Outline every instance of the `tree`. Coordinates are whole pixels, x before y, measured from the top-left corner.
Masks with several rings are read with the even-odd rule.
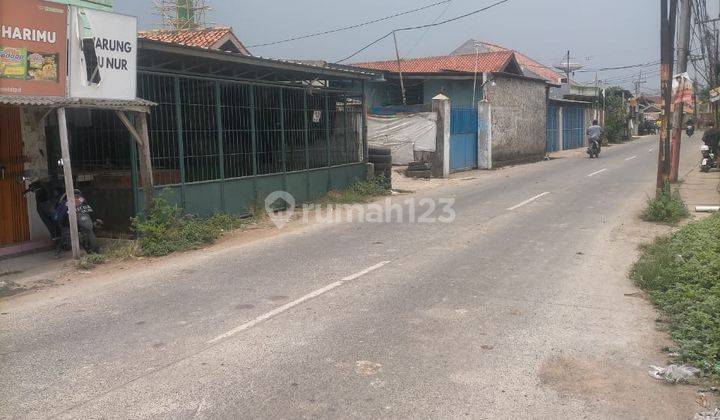
[[[627,105],[623,97],[623,89],[619,87],[612,87],[605,90],[605,135],[608,142],[617,143],[628,139],[627,124],[628,114]]]

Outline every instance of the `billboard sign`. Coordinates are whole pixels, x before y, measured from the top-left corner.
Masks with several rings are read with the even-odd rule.
[[[0,0],[0,95],[47,96],[66,96],[67,64],[67,33],[68,11],[67,6],[36,0]]]
[[[72,6],[71,10],[70,59],[70,96],[76,98],[118,99],[131,100],[136,99],[137,70],[137,18],[98,10]]]
[[[716,87],[718,88],[711,89],[709,92],[709,96],[710,102],[718,102],[716,101],[720,100],[720,87]]]

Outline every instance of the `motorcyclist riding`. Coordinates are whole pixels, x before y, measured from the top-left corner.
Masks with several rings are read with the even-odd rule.
[[[593,120],[592,125],[588,127],[587,132],[589,143],[588,153],[593,150],[597,151],[595,155],[599,154],[601,147],[601,139],[604,129],[599,125],[597,120]]]

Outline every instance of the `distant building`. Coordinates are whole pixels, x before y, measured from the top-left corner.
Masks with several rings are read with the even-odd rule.
[[[553,84],[560,84],[565,77],[561,74],[549,67],[517,51],[513,51],[515,56],[525,75],[529,77],[544,79]],[[496,44],[481,41],[474,39],[470,39],[449,54],[452,55],[463,55],[479,53],[494,52],[512,51],[509,49]]]
[[[142,31],[138,33],[138,38],[175,44],[192,47],[197,47],[214,50],[241,54],[244,55],[252,55],[249,51],[235,35],[231,27],[211,27],[209,28],[187,29],[176,30],[172,29],[161,29],[146,31]]]
[[[399,69],[397,60],[357,63],[353,66],[382,72],[385,82],[370,81],[367,85],[366,100],[371,112],[382,113],[388,106],[392,111],[404,109],[402,90],[400,84],[400,69],[405,89],[406,106],[428,107],[436,95],[441,94],[449,98],[453,112],[457,119],[468,120],[468,116],[461,117],[466,110],[471,113],[482,99],[492,107],[490,126],[492,131],[492,161],[494,166],[499,166],[543,159],[545,151],[546,113],[548,79],[526,76],[513,51],[504,51],[403,59]],[[470,149],[466,143],[455,146],[451,132],[450,153],[451,158],[450,167],[467,169],[479,166],[476,144]],[[452,120],[451,131],[465,129]],[[464,163],[456,165],[452,162],[455,156]]]

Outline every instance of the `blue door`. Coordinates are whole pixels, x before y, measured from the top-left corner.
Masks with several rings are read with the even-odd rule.
[[[456,172],[478,168],[478,113],[476,108],[459,108],[451,107],[450,136],[450,172]]]
[[[585,109],[577,106],[569,106],[563,108],[563,149],[576,149],[584,146],[584,141],[585,121],[584,117],[585,113]]]
[[[547,110],[546,137],[546,152],[554,152],[559,150],[559,140],[558,117],[558,106],[548,105]]]

